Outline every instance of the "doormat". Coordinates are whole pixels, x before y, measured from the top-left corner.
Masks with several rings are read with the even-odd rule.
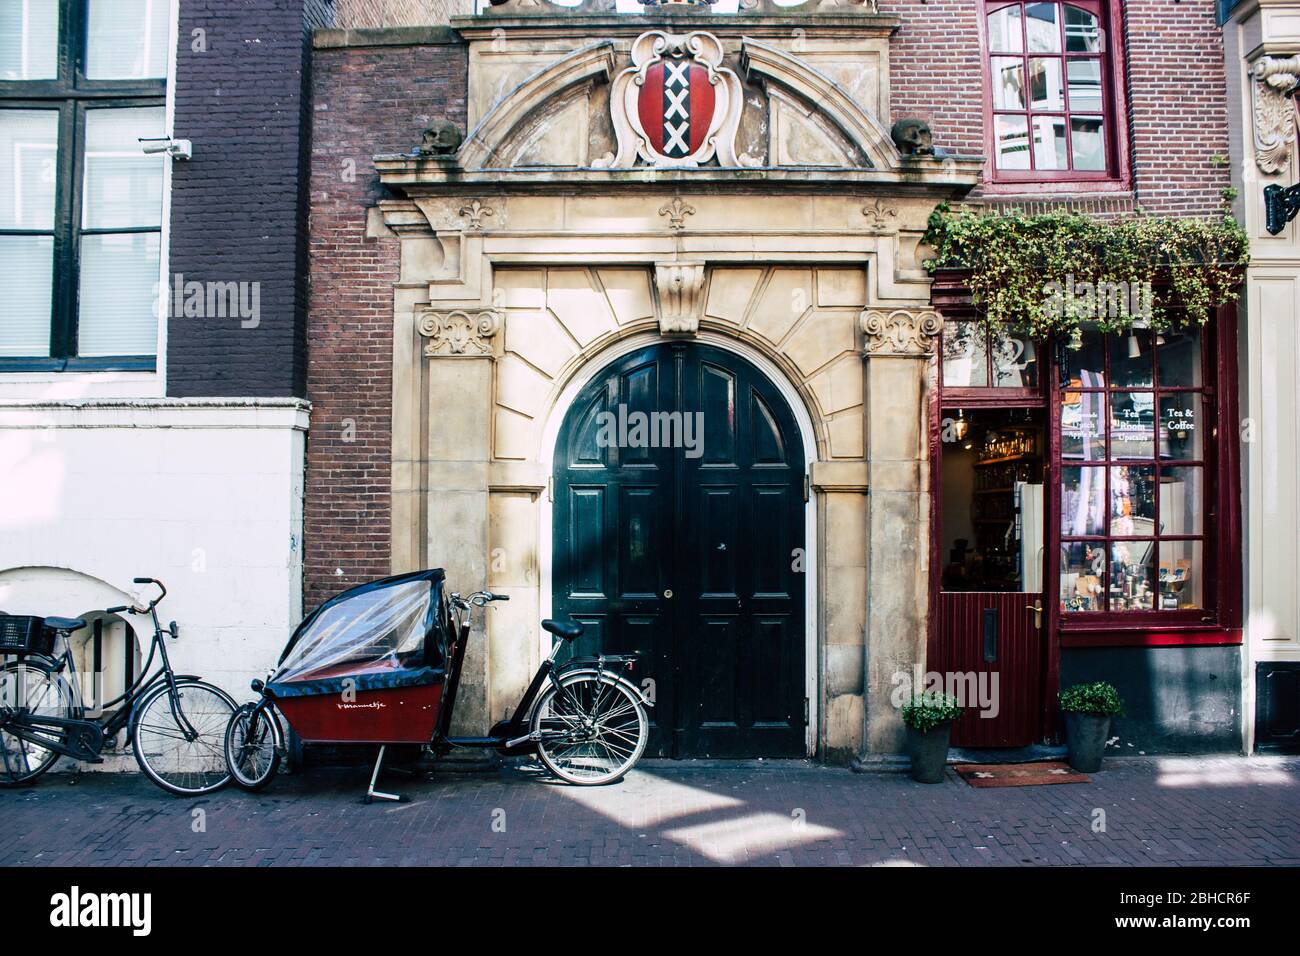
[[[1045,762],[1026,764],[974,764],[958,765],[953,768],[970,786],[978,788],[1017,787],[1081,783],[1089,782],[1089,776],[1073,771],[1065,762]]]

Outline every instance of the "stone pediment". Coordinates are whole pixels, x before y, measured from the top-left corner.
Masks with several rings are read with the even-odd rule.
[[[526,7],[513,0],[482,15],[456,19],[455,26],[469,44],[469,129],[455,154],[431,155],[419,151],[375,157],[384,183],[411,194],[469,185],[541,188],[672,181],[718,184],[792,183],[820,189],[855,183],[894,183],[960,193],[978,182],[981,158],[901,154],[888,133],[889,38],[898,22],[871,12],[869,5],[832,6],[832,12],[724,17],[706,13],[638,16],[610,14],[558,15],[542,0]]]

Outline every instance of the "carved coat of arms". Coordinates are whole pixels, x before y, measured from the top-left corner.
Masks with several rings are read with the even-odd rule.
[[[631,51],[632,65],[616,76],[611,93],[611,116],[617,139],[617,152],[594,165],[625,169],[636,164],[638,158],[655,167],[698,166],[716,157],[721,166],[756,165],[748,156],[738,157],[734,146],[744,100],[739,76],[722,65],[724,51],[721,42],[711,34],[699,31],[679,35],[652,30],[635,39]]]

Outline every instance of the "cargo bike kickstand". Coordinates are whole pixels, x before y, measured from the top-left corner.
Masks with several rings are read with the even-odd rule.
[[[345,591],[321,605],[298,626],[269,680],[251,682],[261,699],[237,710],[226,729],[225,755],[233,781],[248,790],[260,790],[272,780],[286,749],[280,715],[306,743],[371,744],[380,747],[365,799],[400,800],[400,796],[375,790],[388,745],[421,744],[440,757],[457,748],[491,748],[504,755],[536,754],[549,771],[567,782],[582,785],[613,783],[627,773],[643,754],[649,736],[648,702],[627,676],[636,659],[629,656],[581,657],[557,664],[559,649],[583,635],[581,623],[544,620],[541,627],[556,639],[512,715],[481,737],[452,737],[450,729],[472,623],[472,610],[509,597],[487,591],[447,594],[443,570],[433,569],[377,580]]]

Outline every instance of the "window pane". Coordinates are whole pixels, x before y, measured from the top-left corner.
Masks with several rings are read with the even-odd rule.
[[[1155,424],[1154,393],[1148,392],[1113,393],[1111,397],[1111,456],[1116,460],[1140,458],[1149,459],[1154,457],[1154,429]]]
[[[1061,421],[1061,457],[1068,460],[1099,461],[1105,458],[1103,425],[1107,398],[1106,393],[1094,392],[1067,392],[1062,394]]]
[[[1203,594],[1203,547],[1200,541],[1161,542],[1159,571],[1160,593],[1160,610],[1200,609],[1204,607]]]
[[[0,229],[37,230],[52,230],[54,224],[59,113],[52,110],[2,110],[0,114]]]
[[[4,290],[0,312],[0,356],[41,357],[49,355],[51,320],[51,300],[53,281],[53,236],[21,236],[0,236],[0,289]]]
[[[997,387],[1035,387],[1038,382],[1038,367],[1037,352],[1032,340],[1022,333],[1002,332],[995,333],[993,348],[993,385]]]
[[[1020,52],[1023,48],[1021,21],[1021,9],[1017,4],[990,13],[987,18],[989,45],[990,50],[996,52]]]
[[[147,155],[142,150],[138,138],[163,136],[164,109],[160,107],[125,109],[93,109],[86,112],[85,178],[82,227],[90,229],[160,226],[161,221],[163,177],[165,154]]]
[[[1026,5],[1026,29],[1029,52],[1061,52],[1061,41],[1059,19],[1059,5],[1055,3],[1031,3]]]
[[[1028,146],[1028,125],[1026,116],[996,116],[995,120],[996,150],[996,159],[998,167],[1002,169],[1030,169]]]
[[[1043,170],[1063,170],[1068,168],[1068,160],[1066,147],[1064,117],[1048,116],[1035,116],[1034,121],[1034,152],[1035,168]]]
[[[1064,108],[1064,96],[1061,72],[1061,61],[1057,58],[1034,57],[1029,59],[1030,89],[1032,107],[1037,110],[1058,110]]]
[[[160,235],[156,233],[84,235],[81,245],[81,273],[78,353],[83,356],[128,355],[153,355],[156,351],[158,323],[156,302],[159,282]]]
[[[11,81],[50,79],[57,78],[57,49],[59,18],[59,0],[0,0],[0,80]]]
[[[1109,596],[1111,611],[1149,611],[1155,609],[1156,583],[1154,579],[1155,565],[1155,541],[1129,541],[1113,543],[1111,549]]]
[[[1155,535],[1155,470],[1153,466],[1120,466],[1110,468],[1110,535],[1115,536]]]
[[[1104,519],[1103,504],[1105,489],[1105,473],[1103,467],[1088,467],[1066,466],[1062,468],[1061,534],[1067,536],[1091,536],[1104,534]]]
[[[1088,171],[1104,171],[1106,167],[1103,121],[1101,117],[1081,117],[1073,116],[1071,120],[1071,129],[1074,169]]]
[[[165,78],[167,70],[170,11],[170,0],[88,0],[88,15],[86,49],[86,76],[91,79],[132,79]]]
[[[1113,335],[1109,337],[1110,366],[1112,383],[1115,387],[1150,388],[1154,383],[1153,338],[1149,329],[1133,329],[1126,335]],[[1112,293],[1099,290],[1099,303],[1107,312],[1110,317],[1118,317],[1119,310],[1128,304],[1120,301],[1124,294],[1124,287],[1112,284]]]
[[[1160,399],[1160,455],[1161,459],[1198,460],[1203,458],[1203,448],[1201,412],[1202,400],[1199,393],[1174,393],[1162,395]]]
[[[943,335],[943,364],[944,386],[949,387],[978,387],[987,386],[985,326],[980,322],[950,321],[945,324]]]
[[[1095,328],[1086,328],[1081,331],[1081,346],[1077,349],[1066,349],[1065,354],[1065,368],[1068,380],[1077,387],[1092,388],[1105,386],[1104,359],[1105,338],[1103,334]],[[1065,289],[1067,296],[1070,290]]]
[[[1060,565],[1060,607],[1063,612],[1097,611],[1105,609],[1103,583],[1105,572],[1105,549],[1101,542],[1074,542],[1063,544]]]
[[[1102,110],[1101,63],[1099,59],[1070,59],[1067,64],[1067,75],[1069,90],[1069,106],[1072,111],[1087,111],[1096,112]]]
[[[1202,469],[1197,465],[1162,469],[1160,487],[1160,534],[1165,535],[1198,535],[1203,532],[1202,515]]]
[[[1202,383],[1201,364],[1201,331],[1198,327],[1181,331],[1171,331],[1162,333],[1157,340],[1157,360],[1161,386],[1168,387],[1200,387]]]
[[[991,74],[994,110],[1016,110],[1025,108],[1024,87],[1024,67],[1021,58],[1001,57],[992,57]]]
[[[1091,13],[1080,8],[1067,5],[1065,9],[1065,23],[1066,51],[1071,52],[1102,52],[1101,33],[1097,18]]]

